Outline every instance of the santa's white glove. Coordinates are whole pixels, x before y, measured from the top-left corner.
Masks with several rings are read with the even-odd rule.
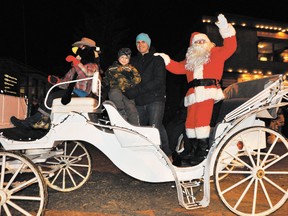
[[[158,56],[162,57],[165,63],[165,65],[168,65],[170,62],[170,58],[167,54],[163,53],[154,53],[154,56]]]
[[[214,23],[217,25],[219,29],[224,29],[228,28],[228,24],[227,20],[223,14],[219,14],[218,17],[218,21]]]

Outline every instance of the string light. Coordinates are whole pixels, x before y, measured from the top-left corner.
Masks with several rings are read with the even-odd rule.
[[[269,24],[253,24],[256,22],[251,21],[251,23],[243,22],[239,21],[238,23],[234,21],[231,21],[230,23],[237,26],[238,25],[244,27],[250,27],[258,29],[262,29],[274,31],[287,32],[288,32],[288,26],[276,26]],[[206,17],[202,19],[203,24],[204,23],[214,23],[211,18]]]

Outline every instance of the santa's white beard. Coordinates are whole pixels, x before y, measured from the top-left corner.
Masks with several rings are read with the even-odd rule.
[[[186,63],[185,68],[190,71],[194,71],[197,67],[205,64],[209,62],[210,58],[210,52],[211,48],[215,46],[214,43],[210,42],[211,43],[197,44],[192,44],[188,49],[186,55]]]

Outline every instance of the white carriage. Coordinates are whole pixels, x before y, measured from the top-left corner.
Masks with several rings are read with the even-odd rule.
[[[277,210],[284,205],[288,197],[288,165],[288,143],[285,137],[278,132],[266,127],[262,118],[275,118],[278,108],[286,105],[288,89],[284,85],[283,75],[278,75],[254,82],[258,85],[251,88],[256,94],[241,105],[231,111],[216,125],[210,138],[211,147],[206,159],[197,166],[189,167],[179,167],[173,166],[168,158],[160,148],[160,138],[158,130],[152,127],[133,126],[123,119],[111,101],[101,102],[101,83],[96,74],[93,79],[93,92],[98,95],[98,100],[94,98],[72,98],[71,102],[65,106],[61,104],[61,99],[54,99],[51,116],[51,127],[47,133],[37,133],[39,137],[32,138],[28,132],[23,136],[17,128],[3,129],[0,133],[0,142],[1,146],[0,157],[0,215],[40,215],[44,214],[47,198],[47,186],[59,191],[68,192],[80,188],[88,179],[91,173],[91,156],[83,143],[88,143],[96,147],[101,151],[120,169],[127,174],[141,181],[157,183],[175,181],[178,196],[179,204],[187,209],[207,207],[210,201],[210,186],[212,178],[219,196],[227,208],[237,215],[268,215]],[[225,102],[230,103],[236,99],[232,96],[221,104],[225,107]],[[270,136],[275,137],[271,143],[267,141]]]

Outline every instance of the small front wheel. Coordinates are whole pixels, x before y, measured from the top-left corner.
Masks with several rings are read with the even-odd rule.
[[[85,146],[81,142],[77,141],[65,141],[56,147],[55,151],[60,153],[56,153],[56,155],[50,158],[48,158],[44,164],[40,164],[42,170],[48,169],[48,175],[45,179],[49,187],[55,190],[63,192],[69,192],[77,189],[81,187],[89,178],[91,174],[91,157],[88,151]]]

